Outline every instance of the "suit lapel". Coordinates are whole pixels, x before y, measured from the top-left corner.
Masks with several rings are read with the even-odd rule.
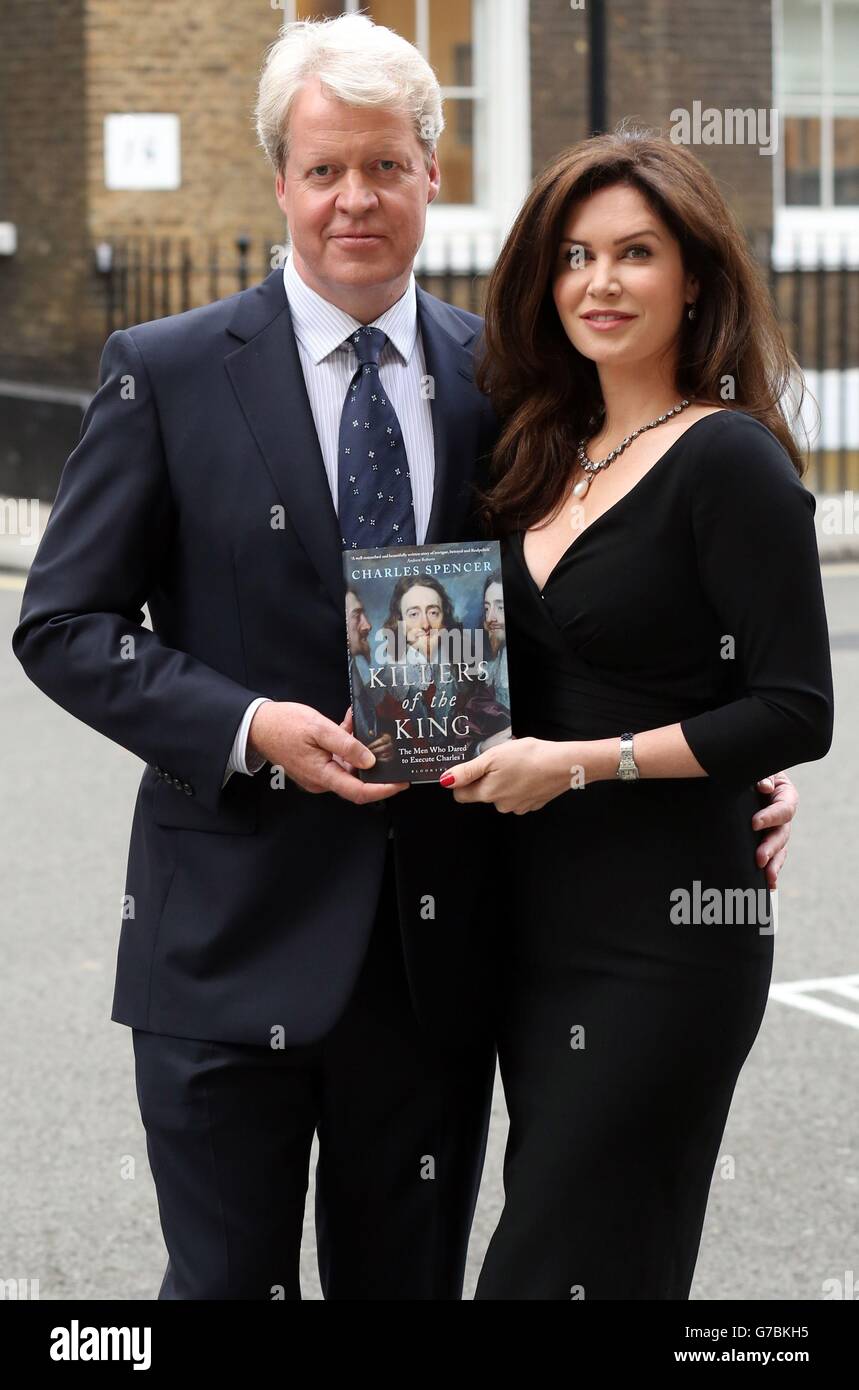
[[[472,342],[475,334],[451,309],[417,286],[417,306],[427,371],[434,388],[431,398],[435,465],[433,500],[425,543],[437,544],[460,539],[460,530],[467,512],[479,426],[478,396],[473,381],[472,354],[466,345]]]
[[[240,295],[227,330],[243,344],[227,355],[225,365],[235,393],[279,495],[314,567],[338,608],[343,601],[340,530],[305,385],[281,270],[274,270],[263,282]],[[427,371],[435,389],[431,397],[435,466],[433,500],[426,541],[434,544],[457,539],[466,513],[479,420],[470,353],[466,347],[474,333],[446,306],[417,286],[417,307]]]
[[[225,365],[249,427],[259,447],[275,487],[311,561],[338,607],[343,603],[340,532],[304,380],[281,270],[275,270],[260,284],[242,294],[228,330],[245,343],[226,357]]]

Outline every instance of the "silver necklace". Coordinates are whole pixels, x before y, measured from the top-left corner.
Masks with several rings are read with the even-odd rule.
[[[587,439],[582,439],[577,448],[577,461],[586,475],[573,486],[573,495],[578,498],[582,498],[587,494],[593,475],[607,467],[642,433],[653,428],[659,424],[680,413],[691,404],[694,397],[682,401],[652,421],[636,429],[602,459],[595,461],[588,456],[586,449]]]

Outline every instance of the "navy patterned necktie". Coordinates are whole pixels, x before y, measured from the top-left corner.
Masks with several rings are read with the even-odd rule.
[[[388,338],[381,329],[364,325],[354,331],[346,341],[357,353],[358,367],[348,389],[340,423],[338,447],[338,510],[343,546],[349,549],[416,543],[416,528],[409,466],[399,421],[379,378],[379,358]]]

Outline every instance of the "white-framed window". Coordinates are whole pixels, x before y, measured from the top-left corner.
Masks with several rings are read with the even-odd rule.
[[[777,266],[788,268],[794,265],[847,262],[859,265],[859,0],[774,0],[774,98],[778,113],[779,145],[774,172],[775,216],[773,256]]]
[[[326,0],[288,0],[284,7],[286,19],[317,18],[358,11],[395,30],[420,50],[438,75],[444,102],[445,127],[438,146],[441,181],[440,193],[427,210],[426,234],[414,267],[419,273],[464,270],[488,271],[493,265],[505,235],[527,191],[531,177],[528,0]]]

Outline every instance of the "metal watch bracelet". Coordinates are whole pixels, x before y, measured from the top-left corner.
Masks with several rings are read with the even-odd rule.
[[[633,749],[633,735],[630,731],[620,736],[620,757],[616,775],[620,779],[626,781],[638,780],[641,776],[634,758]]]

